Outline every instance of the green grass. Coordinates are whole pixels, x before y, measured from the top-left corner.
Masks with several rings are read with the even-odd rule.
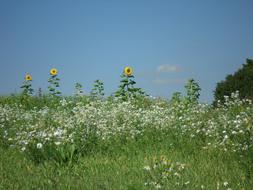
[[[53,98],[49,96],[24,98],[21,96],[8,96],[0,98],[0,189],[49,189],[126,190],[157,189],[167,189],[172,190],[176,189],[193,190],[253,190],[253,149],[252,142],[253,137],[252,118],[253,113],[252,104],[232,100],[228,105],[218,108],[189,103],[183,99],[172,102],[164,100],[151,100],[147,98],[136,99],[131,102],[116,102],[112,97],[105,101],[91,100],[88,96],[78,97]],[[177,165],[185,167],[181,170],[177,169]],[[42,148],[38,148],[38,144],[43,144]],[[54,144],[59,141],[59,145]]]
[[[188,181],[191,183],[183,186],[181,184],[177,189],[201,189],[202,184],[205,189],[217,189],[217,183],[220,183],[220,189],[228,189],[229,187],[233,189],[252,189],[253,185],[252,171],[252,160],[245,154],[242,159],[240,155],[216,150],[209,150],[202,149],[198,140],[177,138],[171,131],[163,134],[155,133],[151,134],[145,134],[143,138],[127,142],[123,145],[112,144],[106,149],[99,147],[90,152],[86,155],[78,158],[75,163],[69,164],[60,164],[53,161],[47,161],[43,163],[37,164],[25,158],[23,154],[11,149],[0,149],[0,189],[109,189],[154,189],[143,184],[149,180],[147,173],[143,168],[151,160],[162,155],[175,162],[186,163],[186,168],[181,178],[182,184]],[[175,189],[174,181],[168,181],[164,189]],[[226,188],[223,182],[228,182]]]

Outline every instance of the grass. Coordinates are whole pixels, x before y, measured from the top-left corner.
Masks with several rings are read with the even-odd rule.
[[[20,152],[10,149],[0,149],[0,180],[0,189],[137,189],[154,189],[143,184],[149,180],[147,173],[143,168],[151,160],[162,155],[173,161],[178,162],[186,163],[186,169],[181,179],[183,184],[189,181],[188,185],[180,185],[177,189],[203,189],[217,189],[217,185],[220,184],[220,189],[251,189],[253,185],[252,174],[249,167],[250,165],[252,170],[252,160],[245,156],[243,159],[238,155],[215,150],[205,150],[198,146],[198,141],[194,141],[186,139],[179,139],[171,133],[159,134],[156,136],[149,136],[152,134],[147,134],[146,138],[135,141],[129,142],[122,146],[112,145],[109,150],[94,150],[87,155],[80,157],[74,164],[59,164],[53,161],[47,161],[43,163],[37,164],[25,158]],[[166,184],[165,189],[176,189],[174,181],[170,181]],[[228,182],[226,188],[223,184]]]
[[[216,190],[251,190],[253,186],[253,148],[250,144],[252,139],[252,105],[245,105],[237,101],[221,108],[205,107],[198,105],[190,105],[182,100],[177,104],[161,100],[154,101],[143,99],[129,103],[115,103],[111,100],[107,102],[93,102],[86,97],[77,100],[72,97],[66,97],[63,103],[61,99],[53,99],[49,97],[31,98],[25,106],[21,96],[10,96],[0,98],[1,113],[0,122],[0,189],[88,189],[108,190],[177,189],[193,190],[197,189]],[[43,136],[41,131],[47,134],[57,134],[49,141],[44,140],[49,136]],[[71,144],[75,146],[70,155],[67,145]],[[62,136],[58,134],[66,129],[68,135]],[[24,142],[28,143],[24,151],[19,150],[24,146]],[[37,146],[40,142],[44,145],[41,149]],[[73,139],[68,140],[69,134],[73,135]],[[243,142],[247,145],[245,151]],[[59,146],[53,143],[60,142]],[[48,108],[49,112],[44,113]],[[238,150],[234,148],[239,146]]]

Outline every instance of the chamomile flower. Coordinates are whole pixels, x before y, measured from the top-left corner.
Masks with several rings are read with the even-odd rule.
[[[41,144],[43,143],[37,143],[37,149],[41,149],[43,145]]]

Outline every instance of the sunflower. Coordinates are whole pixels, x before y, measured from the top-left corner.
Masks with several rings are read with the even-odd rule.
[[[57,75],[58,72],[57,69],[54,68],[50,70],[50,74],[53,76]]]
[[[130,67],[125,67],[124,70],[124,74],[127,76],[131,76],[133,72],[133,69]]]
[[[27,81],[31,81],[32,80],[32,76],[29,74],[28,73],[25,77],[26,82]]]

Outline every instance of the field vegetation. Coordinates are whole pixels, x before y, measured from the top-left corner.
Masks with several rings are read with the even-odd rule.
[[[224,98],[224,102],[211,105],[198,102],[200,88],[194,79],[189,80],[186,86],[186,96],[176,92],[171,100],[167,100],[148,96],[141,88],[136,88],[131,67],[126,67],[123,74],[118,91],[110,97],[104,97],[103,82],[99,80],[95,81],[94,88],[89,95],[82,95],[82,85],[76,83],[76,96],[64,97],[58,90],[60,80],[56,69],[51,69],[49,81],[49,94],[33,96],[32,81],[32,75],[27,75],[22,86],[23,93],[19,95],[1,96],[0,102],[0,189],[99,189],[103,190],[120,189],[138,190],[145,189],[226,190],[253,190],[253,108],[251,100],[241,99],[238,91]]]

